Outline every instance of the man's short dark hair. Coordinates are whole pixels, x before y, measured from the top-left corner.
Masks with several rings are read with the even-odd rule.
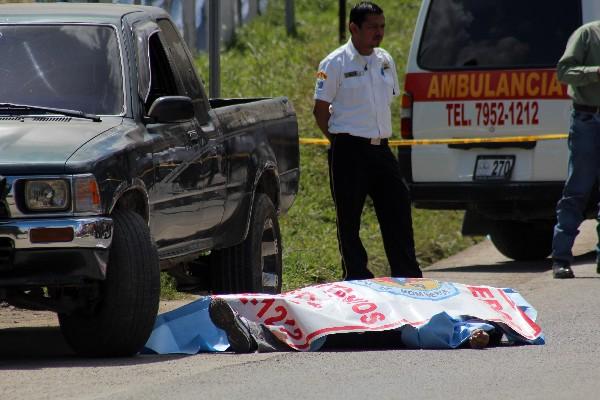
[[[357,3],[351,10],[350,13],[349,21],[361,27],[363,22],[366,20],[369,15],[383,15],[383,10],[377,5],[371,2],[365,1]]]

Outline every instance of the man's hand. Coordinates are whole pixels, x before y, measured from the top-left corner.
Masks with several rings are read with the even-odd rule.
[[[330,103],[320,100],[316,100],[314,105],[313,114],[315,118],[317,124],[319,128],[328,140],[331,142],[331,136],[328,130],[328,122],[331,115],[329,110],[330,108]]]

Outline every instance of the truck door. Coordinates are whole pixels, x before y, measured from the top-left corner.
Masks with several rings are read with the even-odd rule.
[[[226,195],[227,173],[227,164],[224,155],[224,146],[221,132],[216,125],[218,121],[211,115],[209,101],[197,76],[193,60],[176,29],[169,19],[159,19],[158,24],[166,43],[167,50],[174,63],[174,68],[180,77],[185,95],[192,99],[196,114],[196,140],[198,144],[194,149],[193,161],[187,171],[191,179],[187,182],[191,185],[190,190],[194,192],[195,199],[200,201],[202,220],[198,223],[202,231],[208,231],[220,224],[223,216]]]
[[[199,122],[194,119],[189,121],[174,123],[147,123],[146,128],[151,135],[155,136],[153,148],[153,156],[155,167],[155,184],[150,190],[150,228],[160,250],[161,258],[197,251],[210,246],[203,237],[203,232],[207,230],[205,222],[206,181],[199,178],[204,170],[213,170],[205,164],[216,161],[210,158],[200,156],[205,145],[199,132]],[[158,25],[152,22],[144,22],[135,26],[138,60],[138,90],[146,113],[157,98],[164,96],[186,96],[182,81],[168,50],[165,38]]]

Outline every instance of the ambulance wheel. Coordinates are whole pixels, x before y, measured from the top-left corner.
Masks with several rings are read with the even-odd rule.
[[[552,251],[553,224],[551,221],[533,222],[509,221],[498,221],[490,235],[492,241],[498,251],[507,257],[519,261],[540,260],[546,258]]]
[[[213,293],[261,293],[276,294],[281,292],[282,284],[282,242],[278,220],[275,208],[269,197],[262,193],[256,193],[252,209],[252,215],[248,235],[242,243],[232,247],[211,252],[211,287]]]

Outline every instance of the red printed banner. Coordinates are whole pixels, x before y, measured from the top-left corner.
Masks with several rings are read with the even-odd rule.
[[[307,287],[278,295],[256,294],[222,295],[244,318],[265,324],[274,334],[291,347],[298,350],[309,350],[312,342],[319,338],[333,333],[379,331],[407,326],[420,327],[429,323],[434,316],[444,313],[458,320],[468,316],[473,319],[501,324],[526,341],[532,342],[541,336],[541,328],[521,310],[507,294],[515,291],[487,286],[474,286],[428,279],[396,278],[375,278],[370,280],[329,283]]]
[[[551,69],[542,70],[513,70],[491,71],[408,73],[405,78],[405,90],[413,95],[413,100],[418,102],[437,101],[453,101],[522,99],[568,99],[566,86],[559,83],[555,70]]]

